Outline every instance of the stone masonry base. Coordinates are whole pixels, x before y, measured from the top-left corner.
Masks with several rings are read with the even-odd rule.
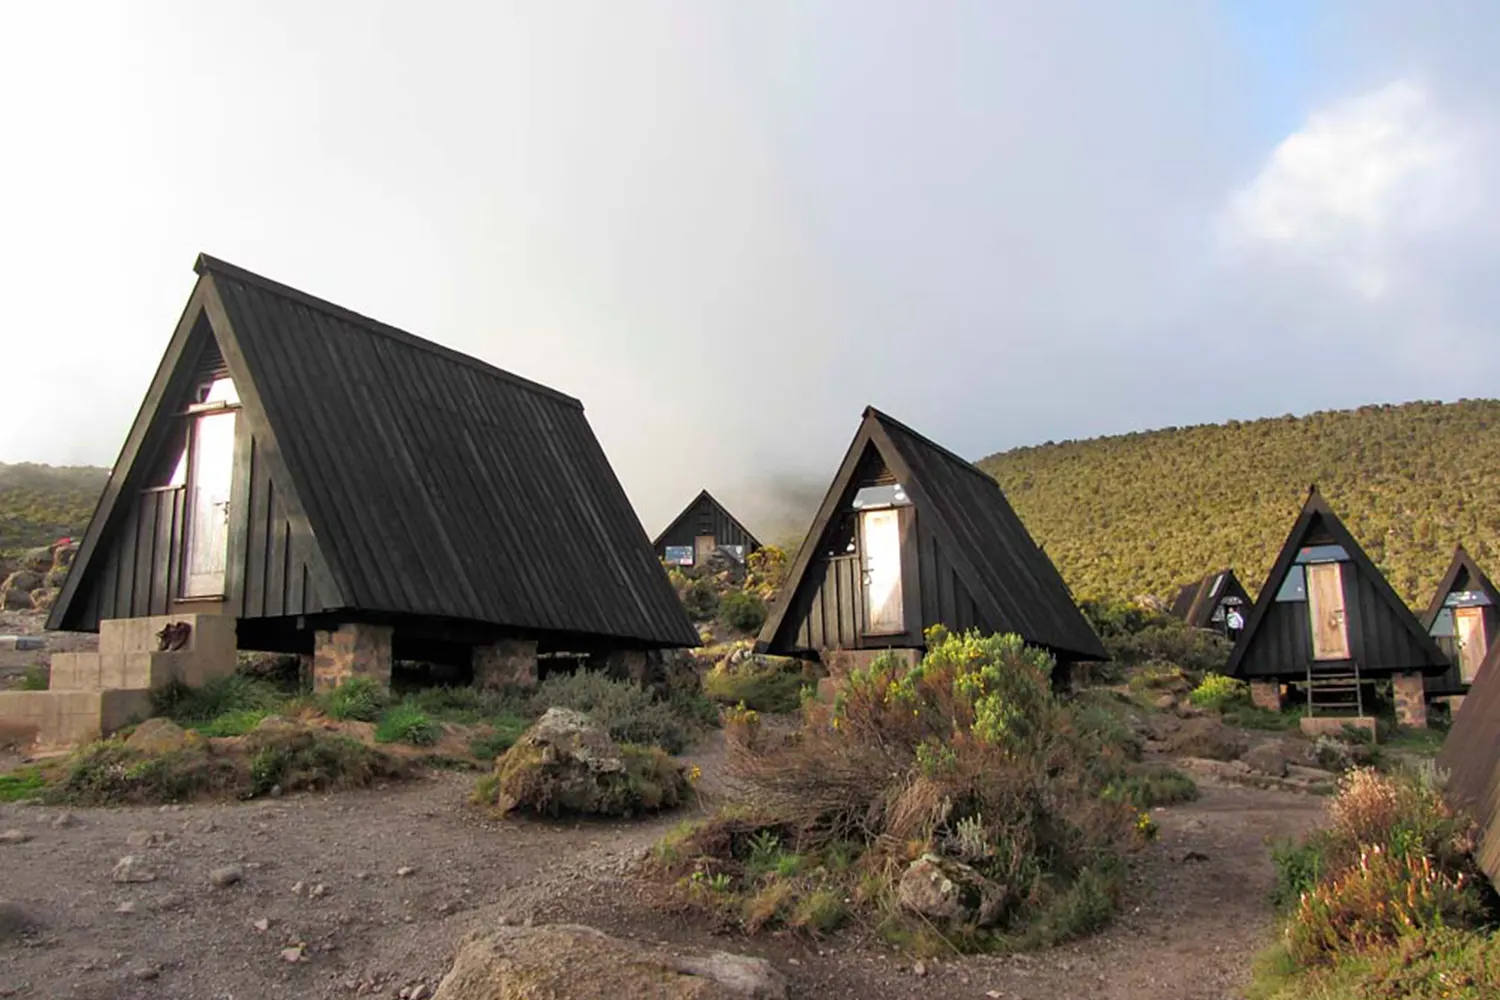
[[[316,630],[313,663],[313,689],[319,693],[330,691],[356,676],[368,677],[384,687],[390,685],[392,664],[391,645],[393,627],[360,623],[346,623],[333,630]]]
[[[1399,724],[1413,728],[1427,728],[1427,712],[1424,677],[1420,673],[1396,674],[1393,678],[1393,689],[1397,720]]]
[[[1250,683],[1251,700],[1256,707],[1269,711],[1280,712],[1283,707],[1282,689],[1280,683],[1272,681],[1255,681]]]
[[[472,652],[473,683],[475,687],[488,690],[498,690],[510,687],[528,689],[536,686],[538,678],[537,642],[524,640],[504,640],[490,645],[475,647]]]

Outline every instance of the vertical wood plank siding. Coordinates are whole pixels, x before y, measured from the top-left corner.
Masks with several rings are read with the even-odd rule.
[[[681,512],[655,540],[654,547],[659,558],[665,558],[667,546],[693,547],[697,535],[712,535],[719,545],[744,545],[749,552],[759,548],[761,544],[749,531],[706,491],[703,491]]]

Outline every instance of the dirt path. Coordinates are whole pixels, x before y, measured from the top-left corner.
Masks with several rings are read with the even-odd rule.
[[[575,919],[621,935],[766,955],[788,974],[796,997],[958,997],[1159,999],[1236,997],[1251,954],[1265,943],[1269,923],[1266,837],[1290,835],[1317,820],[1323,801],[1286,793],[1206,785],[1198,803],[1161,811],[1162,838],[1136,862],[1131,910],[1101,937],[1036,956],[930,963],[920,979],[903,960],[870,943],[846,936],[823,948],[798,938],[721,939],[651,909],[625,871],[680,815],[632,823],[560,824],[489,820],[465,805],[472,776],[440,774],[404,787],[332,796],[301,796],[236,805],[74,811],[74,824],[55,826],[60,810],[31,806],[0,808],[0,830],[20,829],[32,839],[0,846],[5,897],[29,909],[46,927],[34,943],[0,945],[0,996],[128,1000],[252,1000],[281,997],[398,996],[401,988],[436,984],[464,933],[504,921]],[[157,878],[144,883],[116,883],[110,873],[125,855],[138,855]],[[223,889],[212,884],[214,869],[239,864],[244,880]],[[283,949],[305,945],[302,961],[284,961]],[[1204,861],[1183,861],[1190,850],[1207,856]]]

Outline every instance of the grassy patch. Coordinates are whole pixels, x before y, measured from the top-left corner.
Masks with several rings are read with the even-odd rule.
[[[254,730],[262,721],[274,713],[263,709],[246,709],[226,712],[206,722],[191,727],[205,737],[225,737],[242,736]]]
[[[801,702],[801,694],[804,683],[800,669],[789,670],[776,663],[752,658],[739,664],[717,667],[703,676],[703,691],[712,701],[725,705],[743,705],[758,712],[787,713],[797,710]]]
[[[382,685],[370,678],[357,676],[351,678],[321,697],[320,702],[322,709],[330,718],[341,721],[353,721],[376,722],[390,703],[390,695]]]
[[[1387,732],[1382,733],[1380,740],[1381,747],[1386,750],[1398,750],[1421,756],[1436,757],[1441,750],[1447,734],[1446,730],[1435,728],[1426,728],[1420,729],[1403,726],[1394,726]]]
[[[20,687],[21,691],[41,691],[48,690],[50,682],[50,671],[48,667],[40,665],[32,665],[25,668]]]
[[[435,745],[441,736],[441,726],[414,704],[404,702],[387,710],[380,718],[375,729],[374,738],[377,743],[404,743],[414,746],[425,747]]]
[[[0,775],[0,802],[11,802],[40,797],[47,786],[46,778],[37,767],[23,767]]]
[[[1244,729],[1278,732],[1285,732],[1299,729],[1302,713],[1297,711],[1277,712],[1246,704],[1237,704],[1225,709],[1222,716],[1225,723]]]
[[[511,748],[531,724],[531,719],[519,715],[511,714],[502,714],[487,720],[488,730],[471,737],[469,744],[470,752],[478,759],[492,761]]]
[[[1198,797],[1198,789],[1192,778],[1178,770],[1168,767],[1143,767],[1108,785],[1101,794],[1110,800],[1126,802],[1140,810],[1192,801]]]
[[[1487,1000],[1500,995],[1500,934],[1441,927],[1404,936],[1393,944],[1346,956],[1327,968],[1302,971],[1282,944],[1261,955],[1256,965],[1254,982],[1248,994],[1251,1000]]]
[[[276,713],[285,707],[289,697],[270,683],[236,674],[214,678],[200,687],[190,687],[174,682],[152,694],[153,715],[169,718],[184,728],[199,729],[209,726],[224,717],[248,717],[249,713],[260,713],[261,717]],[[212,735],[238,735],[227,731]],[[224,723],[232,729],[233,723]]]

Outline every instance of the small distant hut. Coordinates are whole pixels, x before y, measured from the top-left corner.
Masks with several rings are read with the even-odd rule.
[[[1172,614],[1185,621],[1189,627],[1212,630],[1231,639],[1239,637],[1229,628],[1230,610],[1237,610],[1242,619],[1246,617],[1252,603],[1247,592],[1230,567],[1209,574],[1201,579],[1185,585],[1179,591],[1171,607]]]
[[[1446,699],[1451,709],[1455,710],[1461,705],[1487,656],[1500,625],[1500,593],[1463,547],[1459,545],[1422,618],[1422,623],[1448,657],[1452,665],[1448,672],[1428,684],[1428,697]]]
[[[914,659],[925,646],[924,631],[931,626],[1017,634],[1027,642],[1047,649],[1058,659],[1062,681],[1071,662],[1108,659],[1102,644],[1076,605],[1064,581],[1007,502],[997,482],[979,468],[876,409],[868,408],[796,557],[781,599],[761,632],[757,648],[762,652],[857,665],[886,650],[903,650]]]
[[[1437,761],[1438,768],[1446,773],[1445,794],[1452,806],[1471,812],[1478,824],[1479,836],[1474,856],[1480,869],[1486,873],[1496,888],[1500,890],[1500,665],[1500,643],[1491,646],[1452,724]]]
[[[670,565],[689,567],[705,565],[716,551],[721,550],[740,563],[761,546],[754,535],[705,489],[700,492],[656,538],[654,545],[659,559]]]
[[[1450,665],[1445,656],[1314,486],[1255,602],[1244,631],[1232,651],[1227,668],[1231,675],[1249,681],[1256,704],[1279,710],[1286,691],[1306,701],[1305,730],[1335,729],[1352,720],[1373,730],[1373,719],[1367,712],[1373,701],[1373,682],[1392,680],[1399,722],[1412,726],[1426,726],[1425,679],[1442,675]]]

